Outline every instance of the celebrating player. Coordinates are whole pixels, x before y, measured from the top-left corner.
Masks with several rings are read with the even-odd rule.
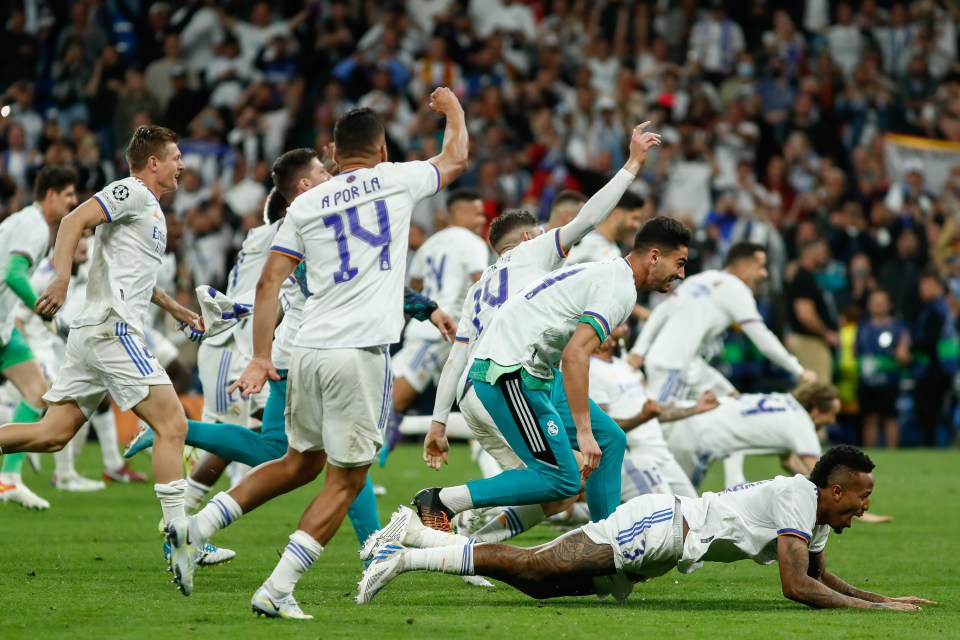
[[[85,229],[96,228],[96,241],[84,307],[71,325],[66,361],[53,388],[44,397],[50,407],[39,423],[0,426],[0,451],[59,451],[84,424],[108,392],[123,411],[131,409],[156,432],[153,460],[156,493],[160,501],[173,553],[174,578],[183,593],[190,594],[191,582],[180,578],[192,574],[194,555],[187,550],[182,458],[186,416],[168,377],[144,344],[142,328],[151,302],[166,310],[177,320],[195,327],[200,317],[177,303],[155,285],[166,243],[165,220],[156,195],[175,190],[183,166],[175,132],[157,125],[141,126],[133,134],[126,153],[132,176],[110,184],[62,219],[54,251],[56,275],[34,307],[40,314],[53,315],[64,305],[75,250]]]
[[[760,282],[767,277],[765,249],[759,244],[738,241],[727,253],[725,270],[708,270],[691,277],[682,284],[671,297],[654,310],[631,351],[631,363],[638,368],[642,364],[646,370],[649,396],[660,402],[696,398],[703,390],[712,389],[719,395],[727,395],[736,389],[720,374],[697,355],[703,346],[716,338],[732,324],[737,324],[763,354],[790,373],[807,381],[815,380],[814,372],[806,371],[765,325],[759,313],[754,295]]]
[[[306,192],[292,203],[258,283],[254,317],[254,357],[236,386],[246,395],[260,391],[267,379],[280,379],[270,358],[280,286],[302,260],[307,261],[307,285],[312,293],[305,305],[288,374],[287,433],[290,445],[283,458],[258,467],[228,493],[218,494],[191,522],[191,536],[200,545],[216,532],[269,499],[312,481],[327,466],[324,488],[303,515],[275,571],[253,596],[254,610],[273,617],[306,618],[293,597],[294,587],[339,527],[353,499],[366,482],[367,470],[380,448],[391,396],[391,376],[386,346],[398,340],[402,326],[403,275],[410,218],[414,205],[455,180],[467,166],[468,140],[463,109],[450,89],[439,88],[431,95],[431,109],[447,117],[442,151],[428,162],[387,163],[384,125],[370,109],[356,109],[342,116],[335,127],[336,158],[342,171],[337,177]]]
[[[533,598],[611,594],[620,601],[630,594],[634,583],[665,574],[675,567],[684,574],[699,570],[705,562],[730,562],[749,559],[764,565],[778,560],[783,596],[811,607],[916,610],[931,601],[916,597],[892,598],[853,587],[826,570],[824,551],[830,529],[839,534],[867,511],[874,486],[873,463],[867,455],[852,446],[840,445],[824,454],[809,477],[800,475],[775,478],[696,498],[655,495],[640,496],[619,507],[609,519],[585,525],[537,548],[520,548],[502,544],[470,544],[430,549],[407,549],[393,542],[380,546],[359,585],[357,603],[369,603],[396,575],[417,569],[463,575],[483,575],[504,581]]]
[[[40,367],[23,335],[14,325],[17,304],[21,301],[33,308],[36,301],[36,295],[30,283],[30,275],[48,252],[51,238],[55,236],[59,222],[77,203],[75,187],[76,175],[72,170],[58,167],[46,167],[39,172],[35,186],[35,202],[4,220],[0,227],[0,330],[0,373],[12,383],[21,396],[12,417],[14,422],[32,422],[41,415],[43,402],[41,398],[48,387]],[[50,504],[25,486],[21,476],[24,454],[14,452],[27,450],[7,446],[0,471],[0,501],[16,503],[28,508],[46,509]],[[68,279],[73,259],[73,250],[65,259]],[[5,446],[0,435],[0,449]]]

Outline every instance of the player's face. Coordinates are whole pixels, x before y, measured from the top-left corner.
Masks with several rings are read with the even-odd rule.
[[[753,259],[744,262],[743,276],[743,280],[754,293],[756,293],[760,283],[769,276],[766,266],[767,262],[766,252],[756,252]]]
[[[688,258],[688,250],[686,246],[681,246],[668,253],[664,253],[655,248],[649,252],[650,268],[646,283],[637,282],[638,290],[650,289],[663,293],[669,292],[672,282],[685,277],[685,268]]]
[[[332,177],[323,166],[319,158],[312,158],[307,175],[298,182],[299,193],[302,193],[331,179]]]
[[[854,517],[862,516],[869,508],[869,499],[874,487],[874,479],[871,473],[854,473],[846,476],[842,483],[833,485],[830,489],[830,506],[827,518],[827,524],[839,535],[845,529],[850,527]]]
[[[472,231],[478,235],[482,235],[486,222],[486,217],[484,214],[484,206],[482,200],[476,199],[469,201],[460,201],[453,212],[455,224],[466,228]]]
[[[78,201],[75,187],[71,185],[59,193],[55,192],[51,198],[55,217],[56,220],[60,220],[76,207]]]
[[[178,184],[178,179],[181,173],[184,169],[181,152],[175,142],[168,142],[165,149],[164,159],[156,158],[157,168],[158,186],[162,192],[176,191]]]
[[[836,423],[837,416],[841,408],[841,403],[839,399],[835,399],[831,405],[830,410],[822,412],[817,409],[813,409],[811,412],[811,418],[817,428],[828,426]]]

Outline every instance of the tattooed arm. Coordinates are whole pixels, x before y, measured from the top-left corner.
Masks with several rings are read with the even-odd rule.
[[[815,559],[816,565],[812,567],[807,541],[794,535],[781,535],[778,539],[778,557],[783,595],[787,598],[814,608],[879,608],[903,610],[916,610],[920,608],[908,602],[868,600],[858,595],[842,593],[831,588],[824,580],[827,575],[824,569],[824,558]],[[839,583],[861,595],[876,596],[853,588],[840,581]]]
[[[825,553],[810,554],[811,568],[810,575],[831,589],[843,595],[856,598],[875,603],[889,603],[898,602],[912,604],[934,604],[932,601],[917,597],[889,597],[863,590],[849,584],[830,572],[826,571]]]

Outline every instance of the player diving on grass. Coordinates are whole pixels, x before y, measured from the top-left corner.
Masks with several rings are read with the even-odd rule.
[[[563,265],[570,248],[605,220],[635,179],[651,147],[659,144],[659,135],[643,131],[649,122],[637,126],[631,134],[629,159],[613,179],[584,204],[575,217],[558,228],[542,233],[534,216],[522,210],[507,211],[491,224],[489,240],[500,257],[469,291],[464,304],[454,346],[441,374],[431,427],[424,444],[424,461],[436,470],[447,461],[446,423],[455,398],[482,447],[505,469],[518,469],[531,463],[540,482],[541,500],[536,500],[536,490],[521,507],[511,498],[512,493],[493,492],[475,504],[466,486],[423,490],[415,499],[420,517],[440,530],[449,530],[451,516],[477,506],[514,506],[506,517],[491,522],[487,530],[476,533],[482,539],[489,535],[498,538],[508,531],[513,536],[561,508],[542,483],[556,484],[560,468],[536,461],[523,440],[507,441],[480,400],[477,389],[467,374],[470,361],[501,306],[530,284]],[[613,467],[618,475],[625,444],[622,430],[592,405],[589,424],[581,424],[602,452],[599,461],[591,460],[591,471],[599,467],[587,485],[588,498],[599,519],[606,516],[619,504],[619,481],[613,486]],[[539,374],[547,379],[539,383],[551,387],[550,396],[565,428],[566,448],[578,446],[578,431],[565,396],[563,379],[552,366],[560,363],[551,361],[551,368]],[[666,279],[676,275],[676,265],[671,266],[658,249],[659,271],[647,274],[644,286],[668,287]],[[585,307],[578,310],[563,331],[572,331]],[[575,462],[566,484],[580,484]],[[557,346],[562,350],[567,338],[557,336]],[[527,458],[517,455],[514,446],[521,446]],[[519,326],[530,321],[527,317],[513,320]],[[402,509],[396,516],[399,520],[409,515]],[[389,524],[384,535],[391,535]]]
[[[153,124],[136,128],[125,153],[132,176],[111,183],[61,220],[53,255],[56,274],[34,306],[39,314],[54,315],[63,306],[70,280],[73,257],[84,230],[96,228],[94,249],[84,307],[72,323],[66,347],[67,358],[52,389],[43,396],[50,408],[39,422],[0,426],[0,449],[4,452],[57,452],[71,440],[108,393],[123,411],[131,409],[154,429],[156,436],[152,461],[156,495],[160,501],[171,547],[174,579],[183,593],[190,594],[191,583],[181,578],[192,574],[195,552],[187,545],[184,503],[183,452],[186,416],[167,374],[144,344],[143,328],[151,301],[169,313],[178,321],[196,327],[200,316],[180,305],[155,285],[166,245],[166,224],[157,195],[174,191],[183,166],[175,132]]]
[[[856,588],[826,570],[825,547],[831,529],[840,534],[868,510],[874,486],[874,464],[864,452],[845,444],[829,450],[818,462],[809,476],[779,477],[693,498],[658,495],[639,496],[618,508],[610,518],[581,527],[545,544],[530,549],[491,543],[467,544],[431,549],[409,549],[389,540],[378,547],[358,587],[357,603],[367,604],[394,578],[408,571],[432,571],[463,575],[481,575],[500,580],[535,598],[611,594],[619,601],[628,597],[635,583],[666,574],[675,568],[683,574],[699,570],[705,562],[731,562],[750,559],[764,565],[778,561],[783,596],[813,608],[860,608],[911,611],[933,602],[917,597],[890,597]]]
[[[447,118],[441,154],[425,162],[387,163],[385,131],[378,117],[368,109],[354,109],[339,119],[333,132],[341,174],[298,197],[291,205],[257,285],[254,319],[254,357],[235,386],[246,396],[259,391],[268,379],[279,380],[271,355],[281,285],[303,260],[307,265],[307,285],[312,294],[305,303],[301,325],[295,337],[288,374],[287,421],[288,448],[283,457],[259,466],[228,492],[217,494],[189,523],[193,543],[202,545],[216,532],[272,498],[309,483],[327,468],[323,488],[302,516],[275,570],[250,599],[254,612],[272,617],[308,619],[292,595],[297,582],[316,560],[339,527],[355,497],[366,483],[367,471],[381,445],[391,396],[391,375],[387,346],[399,339],[403,324],[403,269],[406,259],[410,217],[415,205],[457,179],[467,166],[468,138],[463,109],[451,90],[441,87],[431,94],[430,108]]]
[[[472,420],[475,434],[488,449],[511,452],[521,462],[510,462],[500,475],[454,487],[421,491],[414,500],[422,521],[446,523],[457,512],[479,507],[517,505],[538,505],[577,496],[584,478],[592,515],[594,510],[612,513],[620,502],[620,472],[626,440],[621,428],[588,400],[589,357],[609,334],[611,328],[623,323],[633,310],[638,290],[668,291],[671,283],[684,275],[690,233],[681,223],[668,218],[657,218],[647,223],[636,236],[633,250],[626,257],[603,263],[587,263],[555,270],[506,300],[480,335],[469,372],[470,391],[475,394],[483,420]],[[611,445],[603,452],[594,433],[595,427],[602,427]],[[398,525],[412,513],[401,508],[395,516]],[[568,403],[571,418],[566,420],[558,409],[563,402]],[[580,469],[571,443],[577,443],[583,462]],[[389,524],[380,538],[388,539],[392,532]],[[562,379],[556,368],[563,362]]]

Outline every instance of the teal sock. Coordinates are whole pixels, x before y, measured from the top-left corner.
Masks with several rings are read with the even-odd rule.
[[[20,400],[12,415],[11,422],[18,423],[27,423],[36,422],[39,418],[42,412],[24,401]],[[3,456],[2,466],[0,466],[0,473],[7,473],[20,474],[26,454],[24,453],[16,453]]]
[[[286,450],[286,446],[278,447],[276,442],[262,439],[260,434],[239,425],[216,423],[207,423],[188,420],[188,431],[185,443],[222,457],[228,460],[242,463],[253,467],[281,457]]]
[[[374,493],[372,480],[368,475],[364,486],[351,505],[348,515],[358,540],[362,544],[373,532],[378,531],[381,527],[377,511],[376,497]]]

